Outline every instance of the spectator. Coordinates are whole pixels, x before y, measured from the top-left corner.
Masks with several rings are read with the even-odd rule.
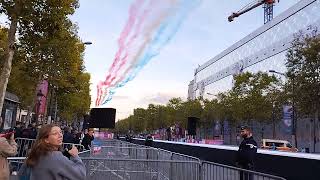
[[[36,139],[37,135],[37,131],[36,122],[32,122],[30,130],[30,134],[29,138],[32,139]]]
[[[171,128],[169,126],[166,130],[167,138],[168,141],[171,141]]]
[[[251,129],[247,126],[242,126],[241,129],[241,133],[240,133],[243,138],[243,140],[240,145],[239,148],[237,155],[236,165],[241,168],[249,170],[254,170],[254,161],[257,151],[257,144],[255,140],[253,139]],[[252,180],[253,178],[252,174],[245,172],[241,171],[240,174],[240,180]]]
[[[81,134],[82,133],[80,133],[76,130],[74,130],[72,134],[73,138],[73,143],[76,144],[80,144]]]
[[[9,169],[9,165],[7,159],[7,157],[11,156],[15,156],[17,152],[17,145],[14,139],[14,132],[3,137],[1,135],[0,140],[0,180],[9,180],[9,176],[10,174]],[[2,127],[2,119],[0,116],[0,127]]]
[[[22,138],[30,138],[31,134],[31,127],[32,127],[30,123],[27,128],[22,129]]]
[[[22,136],[22,129],[23,131],[21,122],[16,122],[15,133],[14,137],[17,138],[21,138]]]
[[[63,137],[63,142],[66,143],[74,143],[74,138],[72,134],[71,135],[71,131],[69,127],[65,127]]]
[[[145,142],[145,146],[152,146],[153,142],[153,139],[151,135],[150,134],[146,137]]]
[[[50,125],[45,125],[39,130],[39,134],[24,165],[21,168],[19,172],[19,176],[26,179],[35,180],[58,180],[62,179],[75,180],[84,180],[86,175],[86,170],[85,166],[81,160],[78,155],[78,150],[74,146],[68,152],[71,156],[70,160],[61,153],[63,152],[60,151],[63,139],[62,133],[60,128],[52,124],[48,124]]]
[[[94,139],[93,132],[93,130],[88,130],[88,133],[84,135],[84,137],[82,141],[82,144],[86,150],[90,150],[91,144],[91,143]]]

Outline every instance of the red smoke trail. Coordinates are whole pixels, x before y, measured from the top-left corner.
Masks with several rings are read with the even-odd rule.
[[[111,83],[115,80],[118,75],[119,72],[123,67],[126,64],[128,56],[128,50],[136,38],[138,37],[141,30],[142,25],[147,15],[151,10],[152,6],[153,8],[154,1],[150,1],[149,7],[142,12],[139,19],[138,14],[138,9],[144,2],[141,0],[137,0],[130,9],[129,18],[127,23],[118,41],[119,48],[116,54],[115,59],[112,65],[109,70],[109,74],[107,76],[105,80],[101,85],[104,86],[110,87]],[[102,87],[98,85],[97,89],[100,89],[99,93],[97,97],[96,104],[100,104],[102,93],[103,95],[103,89]],[[136,32],[132,35],[127,43],[125,43],[125,41],[128,36],[132,31]],[[120,59],[122,52],[126,52],[126,53],[124,57]],[[134,24],[137,20],[136,26],[134,28]],[[128,72],[127,70],[126,73]]]
[[[134,24],[135,24],[137,15],[139,11],[139,7],[144,3],[144,0],[136,0],[132,5],[130,8],[129,13],[129,18],[127,22],[125,27],[121,33],[120,38],[119,36],[118,42],[119,48],[117,53],[116,54],[114,61],[111,66],[109,70],[111,73],[116,66],[120,59],[120,56],[122,53],[125,42],[131,31]],[[108,74],[106,81],[107,81],[110,76]]]
[[[129,18],[127,22],[125,27],[121,33],[121,34],[118,40],[119,48],[117,53],[116,54],[114,61],[109,69],[109,72],[103,84],[107,84],[107,83],[112,75],[112,73],[117,65],[119,61],[121,55],[125,45],[125,41],[130,33],[135,22],[137,18],[137,14],[139,13],[139,9],[142,5],[144,2],[144,0],[136,0],[132,5],[130,8],[129,13]],[[97,86],[98,91],[97,94],[97,98],[96,103],[97,105],[97,100],[99,103],[101,96],[101,92],[99,91],[102,91],[101,83],[100,82]],[[114,80],[114,78],[111,79]],[[111,80],[110,84],[112,82]]]
[[[145,18],[150,11],[150,10],[153,5],[153,1],[150,1],[149,7],[143,11],[143,12],[140,17],[142,18],[138,18],[136,27],[132,30],[136,32],[134,33],[126,44],[125,46],[124,41],[125,40],[119,38],[119,49],[118,53],[121,49],[122,52],[126,52],[125,56],[122,58],[120,59],[120,56],[122,54],[117,53],[116,56],[116,58],[120,64],[117,68],[112,68],[115,69],[112,75],[114,76],[112,77],[117,77],[118,73],[126,63],[128,56],[128,50],[134,41],[138,36],[140,32],[141,28],[142,25],[145,19]],[[104,84],[105,85],[109,85],[113,82],[111,81],[108,82],[109,78],[110,80],[111,73],[106,80]],[[113,80],[116,78],[112,78]],[[119,62],[119,59],[121,60]],[[136,13],[135,15],[137,15]],[[130,21],[130,18],[129,19]]]

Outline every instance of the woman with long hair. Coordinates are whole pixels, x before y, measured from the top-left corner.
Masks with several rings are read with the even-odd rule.
[[[50,124],[44,126],[40,129],[36,140],[33,145],[24,165],[21,169],[19,173],[20,176],[29,176],[24,179],[37,180],[62,180],[66,179],[71,180],[80,180],[85,179],[86,174],[86,170],[85,166],[81,160],[78,155],[78,151],[76,147],[72,147],[68,152],[71,156],[70,160],[62,154],[61,150],[61,146],[63,141],[63,137],[60,127]]]

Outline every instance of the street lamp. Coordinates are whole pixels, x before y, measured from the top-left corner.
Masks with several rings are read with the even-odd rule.
[[[87,41],[82,44],[86,45],[92,45],[92,42],[91,41]]]
[[[44,95],[40,89],[37,94],[37,102],[36,117],[36,123],[38,127],[39,121],[39,114],[41,103],[42,98]]]
[[[294,77],[293,75],[291,79],[292,81],[292,140],[294,143],[295,147],[297,147],[296,129],[295,114],[295,107],[294,92]],[[287,76],[284,73],[278,72],[274,70],[269,70],[270,73],[273,73],[281,75],[285,77]]]
[[[283,76],[287,76],[285,74],[274,70],[269,70],[270,73],[273,73],[278,74]]]
[[[276,136],[275,131],[276,127],[275,129],[275,101],[273,101],[272,106],[272,116],[273,130],[273,138],[274,140]]]

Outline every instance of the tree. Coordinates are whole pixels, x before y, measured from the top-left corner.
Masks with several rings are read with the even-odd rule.
[[[201,102],[203,100],[197,99],[193,100],[188,100],[182,103],[181,111],[183,112],[183,116],[180,118],[178,119],[181,121],[177,121],[181,124],[181,126],[186,128],[187,127],[187,123],[188,117],[196,117],[200,119],[201,121],[201,116],[203,109]]]
[[[286,64],[287,68],[287,75],[289,79],[287,86],[290,87],[294,86],[294,98],[296,103],[298,103],[298,108],[303,114],[308,115],[316,115],[313,113],[319,113],[318,110],[320,106],[320,36],[316,28],[312,28],[312,32],[308,34],[304,34],[301,32],[298,34],[292,44],[293,46],[289,50],[287,54],[287,60]]]
[[[10,22],[10,26],[8,31],[7,46],[5,49],[6,55],[0,77],[0,111],[1,111],[4,98],[4,94],[6,90],[12,66],[12,62],[17,45],[18,46],[25,51],[26,62],[25,67],[28,68],[26,71],[37,77],[37,82],[41,81],[43,75],[50,75],[54,72],[59,75],[62,73],[59,71],[52,71],[58,69],[62,71],[69,59],[65,59],[61,64],[53,60],[65,58],[60,54],[68,44],[75,44],[75,40],[80,41],[76,38],[75,27],[68,18],[69,15],[73,14],[78,5],[78,0],[27,0],[0,0],[0,13],[6,14]],[[14,44],[18,38],[18,45]],[[51,66],[57,67],[57,69],[51,68]],[[19,34],[16,36],[17,29]],[[64,42],[65,46],[61,46]],[[73,38],[73,41],[69,41]]]
[[[286,63],[287,71],[287,75],[289,80],[286,86],[291,89],[291,101],[295,103],[295,108],[296,112],[299,112],[302,116],[313,117],[313,121],[314,149],[315,149],[316,140],[315,131],[315,121],[319,119],[320,97],[320,36],[316,27],[310,27],[310,33],[299,32],[292,43],[292,48],[290,48],[286,55],[287,59]],[[294,128],[294,135],[295,133],[295,126]]]
[[[266,73],[259,72],[254,74],[247,72],[239,75],[235,77],[235,83],[233,88],[227,94],[227,98],[228,96],[231,106],[231,113],[234,120],[241,121],[247,121],[247,123],[253,120],[257,120],[261,122],[269,122],[272,112],[272,103],[268,97],[271,92],[273,91],[274,87],[280,86],[279,81],[275,76],[270,76]]]
[[[90,74],[88,73],[81,73],[77,76],[77,80],[75,81],[75,85],[76,85],[75,89],[68,92],[62,93],[58,93],[58,105],[60,113],[59,114],[62,118],[69,121],[70,122],[75,118],[79,118],[84,114],[86,114],[89,110],[91,101],[90,96],[90,91],[89,87],[90,83]]]
[[[183,102],[181,98],[174,98],[170,99],[166,106],[167,115],[167,120],[166,125],[167,127],[172,125],[176,122],[182,122],[183,120],[182,104]]]

